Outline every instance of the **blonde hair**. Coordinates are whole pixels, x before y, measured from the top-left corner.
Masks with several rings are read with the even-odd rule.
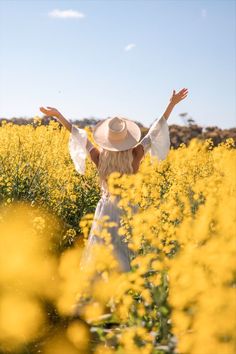
[[[98,166],[98,172],[100,180],[101,185],[106,189],[107,189],[107,180],[109,176],[112,172],[119,172],[122,174],[132,174],[133,172],[132,161],[133,163],[133,148],[130,148],[130,149],[122,151],[112,151],[104,149],[100,149],[99,161]]]

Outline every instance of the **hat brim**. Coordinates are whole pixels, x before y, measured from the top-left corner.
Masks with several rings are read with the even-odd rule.
[[[93,131],[93,137],[95,142],[100,146],[105,149],[112,151],[122,151],[127,150],[135,146],[139,141],[141,137],[141,131],[138,125],[134,122],[130,120],[123,118],[126,122],[127,130],[127,134],[125,138],[121,141],[113,141],[109,140],[108,136],[109,128],[108,126],[109,122],[112,118],[108,118],[101,121],[100,121],[94,126]]]

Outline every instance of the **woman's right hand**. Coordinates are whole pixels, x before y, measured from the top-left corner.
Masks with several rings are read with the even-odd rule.
[[[43,113],[48,116],[53,116],[59,118],[61,115],[61,113],[55,108],[47,106],[47,109],[43,107],[40,107],[40,111]]]

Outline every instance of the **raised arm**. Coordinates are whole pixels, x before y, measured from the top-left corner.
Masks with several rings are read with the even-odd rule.
[[[45,107],[40,107],[40,111],[47,115],[48,116],[52,116],[56,118],[63,126],[71,132],[72,128],[72,124],[55,108],[47,106],[48,109],[43,108]]]
[[[99,151],[88,138],[87,133],[85,130],[77,127],[71,123],[55,108],[47,106],[48,110],[41,106],[39,110],[48,116],[52,116],[56,118],[70,133],[69,148],[70,153],[75,165],[78,172],[84,173],[85,167],[85,155],[89,155],[91,159],[95,164],[98,168],[99,156]]]
[[[134,154],[136,157],[136,159],[140,161],[144,156],[147,151],[151,150],[151,154],[159,156],[163,160],[167,154],[170,145],[169,136],[168,126],[167,126],[166,122],[176,104],[178,103],[186,97],[188,93],[188,89],[184,88],[176,94],[174,89],[170,101],[167,107],[162,116],[155,119],[150,128],[148,132],[142,139],[138,145],[134,149]]]
[[[163,115],[167,121],[172,111],[176,104],[180,102],[182,100],[187,97],[188,91],[188,89],[184,88],[181,90],[176,94],[174,89],[173,92],[171,99],[170,97],[170,102],[167,107]]]

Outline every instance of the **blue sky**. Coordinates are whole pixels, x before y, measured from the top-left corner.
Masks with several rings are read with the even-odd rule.
[[[22,117],[44,116],[39,110],[39,106],[53,106],[60,110],[65,117],[72,120],[87,117],[106,118],[110,116],[118,115],[139,121],[148,127],[156,117],[161,116],[169,102],[173,88],[177,91],[184,87],[189,89],[188,97],[176,106],[168,120],[169,124],[185,124],[179,114],[186,112],[201,126],[217,125],[222,128],[236,127],[236,29],[235,18],[236,2],[228,0],[200,1],[196,0],[136,1],[119,0],[56,1],[38,0],[26,1],[0,0],[0,117]]]

